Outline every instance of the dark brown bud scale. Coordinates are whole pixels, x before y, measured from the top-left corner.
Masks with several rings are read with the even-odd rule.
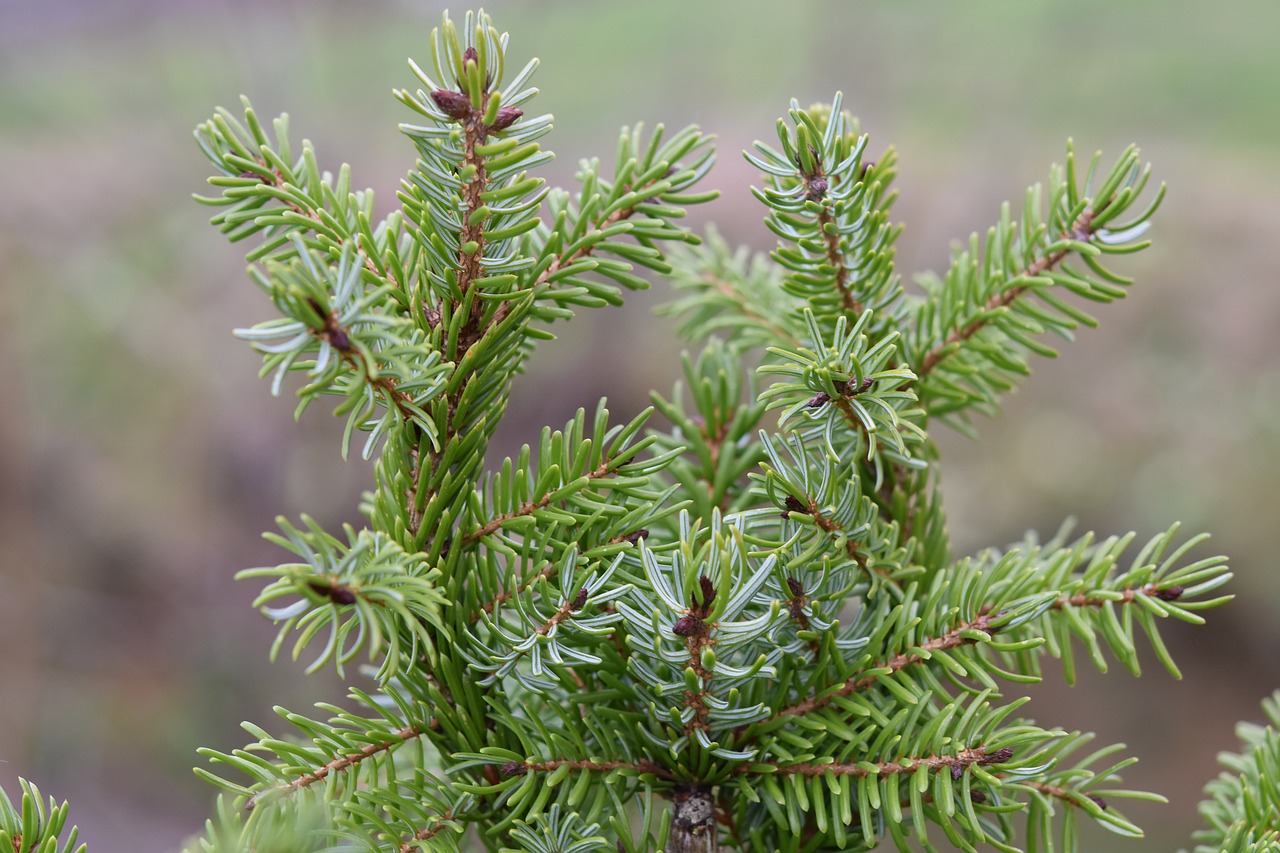
[[[1004,747],[984,756],[979,762],[982,765],[998,764],[1008,761],[1013,757],[1014,753],[1013,749],[1009,747]]]
[[[1100,796],[1092,794],[1085,795],[1102,809],[1105,810],[1109,808],[1107,801]]]
[[[468,62],[478,62],[478,54],[476,49],[474,46],[470,46],[465,49],[462,57],[464,65]]]
[[[987,802],[987,796],[983,791],[970,789],[970,801],[976,804],[981,804]]]
[[[507,129],[519,119],[524,114],[522,110],[512,107],[505,106],[499,108],[494,122],[488,128],[493,131],[499,131]]]
[[[812,513],[808,506],[794,496],[788,495],[784,501],[784,505],[786,512],[795,512],[808,515]]]
[[[786,584],[793,597],[802,597],[805,593],[803,584],[796,578],[786,577]]]
[[[806,188],[805,199],[811,201],[819,201],[824,197],[829,187],[828,181],[823,177],[819,175],[811,176],[806,179]]]
[[[963,776],[964,770],[964,764],[958,761],[950,764],[950,773],[953,781],[958,781]]]
[[[440,89],[432,92],[431,97],[437,106],[447,115],[456,120],[464,120],[472,115],[473,109],[470,97],[460,92],[450,90]]]
[[[515,761],[510,761],[501,766],[501,775],[507,778],[525,774],[525,764]]]
[[[699,583],[704,607],[710,607],[716,597],[716,589],[714,583],[706,576],[704,575],[699,577]]]
[[[806,403],[807,408],[817,408],[831,401],[831,397],[825,392],[819,392]]]
[[[570,606],[570,611],[578,611],[585,605],[588,595],[588,589],[583,586],[578,592]]]
[[[312,581],[307,584],[309,589],[316,594],[328,598],[334,605],[347,605],[354,604],[357,599],[356,593],[348,587],[338,584],[331,584],[320,581]]]
[[[649,536],[649,530],[642,528],[624,535],[620,539],[620,541],[632,544],[636,544],[640,538]]]
[[[1155,590],[1152,594],[1155,598],[1165,601],[1176,601],[1184,594],[1184,586],[1176,585],[1171,587]]]
[[[699,618],[690,614],[686,614],[678,619],[672,627],[672,631],[677,635],[683,637],[690,637],[702,635],[706,633],[706,624]]]
[[[343,353],[351,351],[351,343],[347,332],[341,327],[336,325],[330,329],[327,335],[328,342],[336,349]]]

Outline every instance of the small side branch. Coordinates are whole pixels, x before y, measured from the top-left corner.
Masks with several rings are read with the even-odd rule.
[[[954,755],[934,755],[922,757],[910,757],[872,764],[873,770],[864,763],[843,764],[839,763],[804,763],[777,766],[773,772],[779,775],[801,775],[809,777],[823,776],[829,773],[860,778],[871,776],[883,776],[913,773],[922,767],[927,767],[932,772],[949,772],[953,779],[957,779],[971,766],[986,766],[1008,762],[1013,756],[1013,749],[1006,747],[989,751],[983,746],[961,749]],[[747,765],[743,765],[735,772],[739,775],[750,775],[756,772]]]
[[[401,853],[413,853],[413,851],[423,849],[415,843],[431,839],[448,827],[449,823],[456,818],[455,808],[450,808],[441,815],[431,824],[419,830],[409,839],[401,843],[400,848]]]
[[[984,613],[972,621],[961,625],[944,635],[930,640],[918,647],[919,652],[900,654],[874,667],[878,670],[887,668],[893,673],[928,659],[928,653],[944,650],[975,643],[974,639],[963,634],[970,631],[990,631],[991,616]],[[771,719],[787,716],[797,716],[809,713],[826,706],[835,698],[849,695],[868,688],[885,676],[881,675],[850,678],[836,691],[820,697],[813,697],[778,711]]]
[[[465,536],[465,541],[469,544],[473,544],[498,531],[503,524],[514,519],[528,516],[549,505],[555,490],[551,490],[538,499],[527,502],[511,512],[500,514]],[[583,475],[589,479],[600,479],[611,473],[611,460],[605,459],[596,469]]]
[[[346,771],[375,756],[389,751],[403,743],[424,734],[426,730],[438,727],[438,723],[432,720],[425,728],[417,725],[408,726],[384,740],[368,744],[357,752],[340,756],[312,771],[302,774],[296,779],[286,784],[261,791],[252,796],[244,807],[247,812],[266,799],[274,799],[291,794],[323,780],[332,774]]]
[[[628,769],[644,774],[651,774],[665,780],[673,780],[674,776],[669,770],[648,760],[630,761],[597,761],[586,759],[551,759],[544,761],[508,762],[501,767],[501,775],[508,778],[523,775],[529,772],[550,773],[566,765],[573,771],[598,772],[608,772],[619,769]]]
[[[919,381],[926,377],[954,351],[953,346],[971,338],[989,324],[990,319],[978,319],[963,327],[954,330],[937,346],[928,352],[915,372]],[[1014,276],[1012,280],[1034,278],[1053,269],[1072,253],[1072,249],[1064,248],[1040,258]],[[984,314],[1009,306],[1027,291],[1030,285],[1023,284],[1014,286],[991,297],[984,306]],[[1094,233],[1092,222],[1094,210],[1086,210],[1062,236],[1080,241],[1087,241]]]

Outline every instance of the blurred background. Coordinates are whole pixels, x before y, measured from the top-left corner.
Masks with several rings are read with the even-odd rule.
[[[190,773],[201,744],[228,750],[244,742],[241,719],[273,725],[272,704],[300,709],[343,695],[336,681],[266,660],[272,627],[249,607],[256,587],[230,582],[236,569],[279,562],[283,554],[257,536],[279,514],[312,513],[330,528],[355,520],[368,466],[338,459],[340,424],[317,405],[298,424],[256,375],[260,359],[229,333],[270,316],[269,305],[243,275],[242,247],[228,247],[188,195],[203,191],[207,168],[190,135],[193,125],[246,92],[262,116],[291,112],[295,137],[314,140],[324,167],[352,162],[356,184],[373,187],[385,213],[414,154],[395,126],[410,117],[389,90],[415,84],[404,58],[429,56],[426,39],[443,6],[431,1],[0,0],[0,787],[14,793],[18,774],[67,799],[92,853],[173,851],[203,823],[213,792]],[[1237,601],[1199,630],[1174,625],[1167,636],[1186,677],[1179,685],[1148,655],[1145,677],[1087,672],[1071,689],[1050,677],[1029,709],[1041,723],[1093,730],[1143,757],[1125,782],[1167,794],[1172,804],[1128,809],[1149,832],[1145,842],[1089,834],[1086,850],[1171,850],[1188,844],[1200,791],[1239,718],[1259,719],[1258,701],[1280,685],[1277,639],[1280,451],[1280,279],[1275,251],[1280,230],[1280,4],[1240,0],[1217,12],[1191,0],[870,4],[842,0],[602,3],[489,2],[516,58],[543,57],[533,108],[557,115],[551,182],[565,184],[583,156],[611,157],[619,126],[634,121],[699,124],[719,135],[720,162],[708,181],[725,195],[692,219],[765,251],[773,245],[747,188],[756,177],[738,153],[771,130],[792,96],[808,105],[842,90],[878,150],[891,143],[900,151],[900,268],[904,275],[945,266],[951,241],[984,228],[1063,157],[1066,138],[1111,157],[1136,140],[1171,190],[1152,232],[1154,248],[1117,264],[1139,284],[1058,360],[1045,363],[976,441],[945,435],[943,474],[952,530],[961,553],[1019,538],[1028,527],[1051,533],[1068,514],[1103,535],[1136,529],[1144,540],[1174,520],[1215,533],[1210,549],[1232,557]],[[593,314],[540,351],[517,388],[499,454],[606,394],[621,417],[646,404],[648,388],[669,389],[677,367],[671,325],[650,312],[669,297],[662,283],[621,310]]]

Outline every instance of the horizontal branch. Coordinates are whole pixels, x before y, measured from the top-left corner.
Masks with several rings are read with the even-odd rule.
[[[937,346],[928,352],[916,370],[917,381],[921,381],[954,351],[951,347],[971,338],[990,323],[991,312],[1010,305],[1029,289],[1030,285],[1022,284],[1010,288],[991,297],[983,307],[984,317],[973,321],[965,326],[954,330]],[[1054,268],[1073,252],[1070,248],[1064,248],[1038,259],[1016,275],[1011,280],[1035,278]],[[1062,237],[1085,242],[1094,232],[1092,224],[1094,210],[1085,210]]]
[[[877,670],[889,669],[891,674],[907,667],[927,661],[930,653],[978,643],[977,639],[965,635],[972,630],[992,634],[1000,630],[991,626],[996,614],[992,614],[990,606],[984,606],[976,619],[962,624],[947,633],[914,647],[919,651],[900,654],[870,668]],[[1167,601],[1177,600],[1184,591],[1180,586],[1162,588],[1150,583],[1139,588],[1122,590],[1120,598],[1111,598],[1081,593],[1070,596],[1061,596],[1050,606],[1050,610],[1061,610],[1067,607],[1100,607],[1110,604],[1132,604],[1140,595]],[[872,676],[852,676],[837,690],[821,696],[814,696],[794,705],[781,709],[764,722],[782,717],[803,715],[827,706],[835,698],[849,695],[872,686],[887,674],[882,673]]]
[[[545,761],[508,762],[501,767],[501,774],[508,778],[525,774],[530,771],[537,772],[551,772],[566,765],[572,770],[578,770],[590,772],[608,772],[619,769],[630,769],[642,773],[649,773],[671,781],[675,778],[670,770],[645,759],[633,762],[623,761],[602,761],[566,759],[552,759]]]
[[[376,755],[386,752],[407,741],[422,735],[429,729],[438,728],[438,722],[432,719],[425,728],[417,725],[408,726],[384,740],[368,744],[357,752],[341,756],[314,770],[303,774],[287,784],[257,792],[249,799],[244,808],[247,812],[268,797],[272,799],[289,795],[323,780],[332,774],[345,771]]]
[[[432,838],[448,827],[448,823],[455,819],[455,807],[447,810],[433,823],[419,830],[408,840],[401,843],[400,848],[401,853],[410,853],[426,849],[417,843],[428,840]]]
[[[929,653],[941,651],[977,642],[964,634],[969,631],[988,631],[992,617],[984,612],[974,620],[961,625],[944,635],[930,640],[917,647],[919,652],[900,654],[873,668],[878,670],[887,668],[892,673],[928,659]],[[813,697],[778,711],[771,719],[787,716],[803,715],[826,706],[835,698],[845,696],[870,687],[883,677],[884,673],[872,676],[851,677],[837,690],[826,695]]]
[[[467,544],[473,544],[500,529],[503,524],[514,519],[531,515],[538,510],[544,508],[550,504],[552,496],[556,490],[552,489],[537,500],[524,503],[516,510],[498,515],[477,529],[466,535],[464,539]],[[584,475],[587,479],[599,479],[611,473],[610,465],[612,460],[604,459],[596,469]]]
[[[985,747],[973,747],[960,750],[956,755],[937,755],[922,757],[908,757],[892,761],[873,763],[862,762],[853,764],[808,762],[791,765],[779,765],[769,772],[778,775],[801,775],[811,777],[823,776],[829,773],[860,778],[871,776],[876,777],[916,772],[922,766],[936,772],[947,771],[957,780],[969,766],[985,766],[1007,762],[1013,757],[1013,749],[1006,747],[988,752]],[[762,771],[753,770],[751,764],[743,764],[735,772],[739,775],[755,775]]]
[[[316,208],[304,207],[291,200],[272,195],[286,207],[327,230],[331,228]],[[284,178],[280,171],[261,159],[256,160],[265,169],[269,170],[273,179],[269,181],[259,172],[249,172],[244,175],[259,178],[262,183],[282,190],[286,185]],[[403,290],[399,283],[393,278],[389,269],[384,273],[377,268],[367,252],[360,252],[364,260],[364,268],[380,279],[385,279],[398,289]],[[360,240],[356,233],[355,244],[358,251]]]

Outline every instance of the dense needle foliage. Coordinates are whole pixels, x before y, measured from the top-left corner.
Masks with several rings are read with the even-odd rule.
[[[1068,157],[986,232],[955,251],[948,270],[909,294],[894,267],[894,150],[874,148],[841,104],[789,109],[773,142],[746,154],[762,177],[754,192],[779,245],[764,258],[682,228],[685,207],[715,198],[698,186],[714,162],[709,138],[698,131],[624,130],[611,166],[583,161],[574,190],[549,189],[537,175],[552,118],[528,114],[535,62],[514,73],[504,65],[507,40],[481,12],[436,29],[418,89],[396,92],[416,122],[401,126],[418,151],[391,216],[375,221],[371,192],[353,191],[348,167],[325,173],[309,143],[292,144],[285,116],[264,125],[251,109],[220,111],[195,134],[215,170],[214,222],[232,241],[251,240],[249,274],[280,314],[238,334],[259,349],[276,393],[300,377],[298,412],[327,396],[347,422],[343,445],[377,461],[361,524],[332,534],[308,518],[279,521],[287,563],[240,573],[266,582],[257,604],[281,626],[275,648],[350,678],[350,701],[247,729],[254,741],[198,770],[225,791],[194,851],[708,850],[1075,849],[1081,817],[1124,835],[1141,833],[1121,812],[1124,799],[1153,796],[1116,787],[1131,759],[1083,734],[1032,722],[1016,689],[1052,665],[1137,668],[1141,643],[1177,674],[1159,633],[1172,622],[1199,623],[1229,572],[1175,525],[1145,541],[1068,532],[962,557],[952,554],[937,486],[936,425],[967,430],[1029,372],[1029,360],[1094,320],[1083,306],[1122,298],[1129,283],[1111,264],[1137,249],[1163,193],[1133,148],[1113,162]],[[516,457],[489,465],[485,452],[526,358],[581,309],[613,306],[652,277],[672,281],[679,296],[668,308],[696,353],[684,357],[684,381],[646,411],[619,423],[602,404],[532,438]],[[1204,849],[1276,850],[1277,709],[1270,728],[1244,728],[1245,750],[1210,788]],[[73,850],[64,811],[28,787],[18,808],[0,801],[0,848]]]

